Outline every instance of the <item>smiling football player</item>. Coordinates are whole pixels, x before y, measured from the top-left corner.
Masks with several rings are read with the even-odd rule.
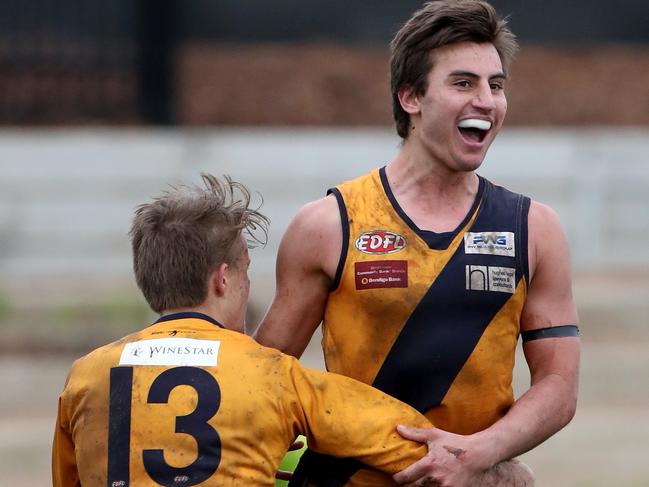
[[[257,334],[258,341],[300,357],[318,325],[323,322],[323,347],[327,369],[364,381],[406,402],[425,414],[437,428],[425,430],[399,429],[405,437],[427,443],[431,449],[426,458],[393,477],[400,484],[419,485],[424,474],[441,485],[473,486],[479,473],[495,465],[520,480],[497,485],[530,485],[514,458],[549,438],[572,419],[576,405],[579,358],[577,316],[571,289],[570,259],[566,236],[553,209],[494,184],[477,173],[508,112],[506,94],[509,65],[517,48],[515,37],[491,5],[482,0],[441,0],[426,2],[399,31],[391,43],[391,88],[396,132],[404,140],[396,157],[387,165],[330,190],[327,197],[306,205],[291,222],[280,247],[277,263],[277,290],[275,299]],[[298,470],[296,485],[390,485],[391,479],[376,472],[307,452]],[[513,354],[520,334],[531,375],[531,387],[516,401],[512,391]],[[307,235],[317,246],[306,249],[301,244]]]

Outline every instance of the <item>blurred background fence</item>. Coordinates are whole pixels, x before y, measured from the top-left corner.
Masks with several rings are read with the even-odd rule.
[[[229,174],[264,196],[264,210],[272,219],[269,245],[252,253],[250,327],[259,321],[274,292],[274,260],[279,240],[291,217],[304,202],[320,197],[329,186],[388,162],[397,152],[399,142],[391,126],[387,45],[395,30],[422,2],[255,0],[115,0],[111,2],[70,0],[0,0],[0,363],[5,372],[0,379],[0,485],[47,485],[49,445],[56,403],[69,364],[75,356],[148,323],[153,317],[132,281],[127,233],[133,209],[171,184],[197,182],[199,171]],[[580,410],[570,427],[525,457],[538,474],[539,486],[648,486],[649,364],[649,216],[649,3],[642,0],[492,1],[509,19],[523,47],[512,67],[507,89],[509,110],[505,128],[491,150],[480,174],[555,207],[566,227],[573,254],[575,290],[583,332],[584,353]],[[316,340],[303,360],[322,367]],[[520,392],[528,379],[524,367],[517,366],[516,387]]]
[[[389,125],[387,45],[394,31],[422,2],[415,0],[392,2],[330,0],[326,1],[196,0],[187,3],[176,0],[115,0],[111,2],[71,0],[1,0],[0,5],[0,125],[134,125],[145,124],[168,125]],[[649,4],[640,0],[566,2],[559,0],[539,2],[496,0],[493,5],[510,15],[510,23],[524,45],[518,62],[514,64],[509,94],[511,105],[509,124],[518,125],[649,124],[649,100],[645,83],[649,75]]]

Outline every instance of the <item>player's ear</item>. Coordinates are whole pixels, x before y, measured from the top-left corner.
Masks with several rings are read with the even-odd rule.
[[[209,284],[210,288],[216,296],[221,297],[225,294],[228,284],[228,278],[227,273],[229,269],[229,265],[226,263],[222,263],[213,271],[209,279]]]
[[[414,88],[406,86],[399,88],[397,95],[401,106],[404,111],[409,114],[416,114],[420,112],[420,107],[419,96]]]

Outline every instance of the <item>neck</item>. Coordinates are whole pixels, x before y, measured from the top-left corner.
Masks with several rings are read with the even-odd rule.
[[[465,217],[473,204],[479,188],[479,179],[474,171],[455,171],[430,157],[423,157],[421,152],[410,150],[407,142],[398,155],[386,168],[386,175],[390,189],[402,209],[419,228],[439,233],[453,231]]]
[[[160,314],[162,316],[179,313],[189,313],[187,312],[200,313],[206,315],[220,323],[227,329],[237,329],[230,325],[231,320],[229,320],[227,314],[225,313],[216,306],[211,306],[207,303],[202,303],[204,304],[192,307],[171,308],[163,310]]]
[[[406,141],[396,158],[387,165],[386,174],[392,190],[398,193],[413,190],[425,192],[433,198],[436,194],[440,199],[445,199],[469,195],[474,197],[477,192],[479,181],[475,171],[455,171],[440,163],[433,158],[417,150]]]

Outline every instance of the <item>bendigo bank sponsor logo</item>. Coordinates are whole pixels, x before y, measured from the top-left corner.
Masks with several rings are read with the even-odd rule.
[[[357,290],[384,288],[408,288],[408,261],[402,260],[384,260],[382,261],[355,262],[355,282]]]
[[[359,235],[355,243],[356,248],[363,253],[372,254],[387,254],[397,252],[405,248],[407,243],[405,238],[402,236],[393,232],[385,230],[373,230]]]

